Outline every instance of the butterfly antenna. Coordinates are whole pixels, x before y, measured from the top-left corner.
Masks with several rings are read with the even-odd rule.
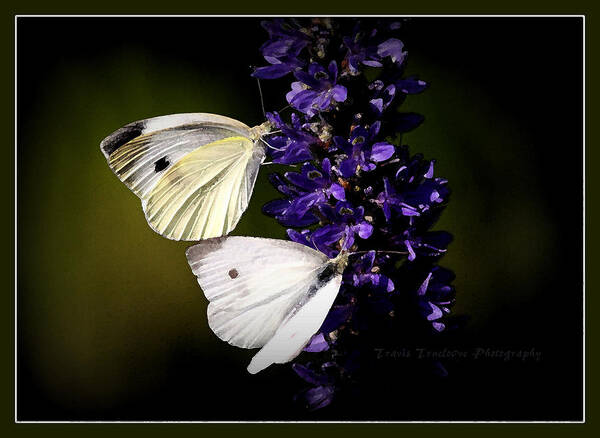
[[[263,134],[261,135],[264,136],[274,134],[281,133],[284,131],[280,130],[272,130],[274,131],[270,131]]]
[[[263,95],[259,78],[256,78],[259,92],[261,104],[262,111],[263,113],[263,115],[266,119],[266,114],[265,109]]]
[[[407,251],[376,251],[377,253],[390,254],[406,255],[410,253]]]
[[[277,112],[280,113],[281,113],[286,110],[292,107],[291,106],[289,103],[288,105],[283,108]]]
[[[388,251],[378,250],[374,250],[376,253],[391,254],[407,255],[408,253],[409,252],[401,251]],[[351,252],[349,255],[365,254],[369,252],[374,251],[372,250],[368,251],[359,251]]]
[[[271,161],[269,162],[265,162],[261,163],[262,166],[278,164],[278,165],[282,165],[284,163],[279,163]],[[299,168],[299,165],[296,165],[288,164],[287,167]]]

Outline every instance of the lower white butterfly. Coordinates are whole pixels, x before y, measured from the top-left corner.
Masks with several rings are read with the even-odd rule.
[[[265,158],[266,145],[261,139],[271,128],[269,121],[252,128],[236,120],[218,115],[202,113],[188,113],[151,118],[131,123],[117,130],[102,141],[100,147],[110,167],[120,180],[140,198],[147,221],[151,228],[165,237],[175,240],[198,240],[225,235],[234,229],[248,205],[260,166]]]
[[[287,363],[298,355],[321,326],[337,295],[342,281],[342,273],[348,262],[348,253],[342,253],[332,260],[322,253],[295,242],[272,239],[234,236],[206,240],[188,249],[186,253],[189,264],[209,302],[207,314],[209,326],[219,338],[235,346],[243,348],[261,348],[248,365],[248,371],[254,374],[274,363]]]

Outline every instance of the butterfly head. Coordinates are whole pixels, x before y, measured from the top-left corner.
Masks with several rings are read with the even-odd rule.
[[[265,135],[269,133],[273,130],[273,124],[269,121],[265,121],[265,122],[259,125],[252,128],[251,129],[251,138],[256,141],[260,139]]]
[[[348,263],[348,260],[351,253],[347,251],[343,250],[335,257],[335,258],[331,260],[331,262],[336,268],[336,269],[339,273],[343,273]]]

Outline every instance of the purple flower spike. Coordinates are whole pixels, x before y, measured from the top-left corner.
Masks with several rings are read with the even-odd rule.
[[[322,409],[334,402],[337,391],[344,390],[354,381],[369,376],[370,369],[363,368],[375,347],[370,340],[386,341],[392,349],[395,339],[418,341],[450,328],[447,317],[455,300],[454,274],[436,264],[448,249],[452,237],[448,232],[430,230],[449,201],[448,181],[436,174],[435,160],[425,160],[420,154],[410,155],[408,147],[395,140],[422,124],[425,118],[419,114],[401,111],[403,102],[426,89],[429,84],[414,76],[404,77],[407,53],[397,33],[400,23],[384,20],[376,25],[368,25],[360,20],[313,19],[269,20],[263,24],[270,37],[260,49],[266,64],[256,69],[252,76],[268,79],[282,78],[291,73],[294,79],[280,79],[288,90],[285,97],[291,108],[285,120],[277,113],[267,113],[275,132],[263,137],[271,160],[277,163],[296,165],[283,174],[277,173],[268,177],[281,196],[265,204],[262,210],[287,228],[288,239],[321,252],[331,259],[345,252],[348,258],[337,295],[323,323],[291,366],[306,386],[295,398],[310,410]],[[329,270],[318,277],[327,278]],[[401,372],[394,378],[404,378]]]

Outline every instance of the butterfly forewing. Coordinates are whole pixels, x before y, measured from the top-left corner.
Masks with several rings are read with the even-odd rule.
[[[101,144],[101,149],[114,173],[138,196],[143,199],[160,177],[167,170],[185,155],[202,146],[224,138],[240,135],[246,137],[250,137],[250,128],[240,122],[230,118],[211,114],[199,113],[191,113],[164,116],[133,122],[116,131],[104,139]]]
[[[264,160],[265,150],[263,143],[252,139],[252,132],[246,125],[233,119],[212,114],[195,113],[166,116],[143,120],[129,124],[107,137],[101,144],[101,148],[112,170],[142,201],[149,225],[163,236],[177,240],[195,240],[224,235],[233,229],[248,205],[260,164]]]
[[[252,348],[261,347],[271,340],[282,324],[298,310],[298,305],[306,299],[307,294],[318,280],[319,273],[323,271],[329,259],[321,253],[294,242],[272,239],[233,236],[225,238],[211,239],[189,248],[187,252],[188,261],[205,295],[210,302],[207,313],[209,325],[217,336],[233,345],[244,348]]]
[[[149,192],[162,175],[179,160],[200,147],[221,139],[234,136],[234,132],[224,129],[190,128],[182,127],[178,128],[172,128],[149,134],[142,135],[130,141],[113,152],[108,159],[109,165],[120,179],[138,196],[143,199]]]

